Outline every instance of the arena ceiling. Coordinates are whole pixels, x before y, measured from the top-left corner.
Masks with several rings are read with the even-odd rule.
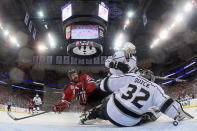
[[[163,28],[167,21],[172,17],[172,13],[183,3],[188,0],[106,0],[105,2],[110,6],[110,12],[108,26],[108,30],[105,37],[104,55],[111,55],[113,52],[114,37],[122,30],[126,17],[126,13],[130,10],[134,10],[135,15],[125,33],[127,36],[127,40],[132,42],[136,45],[137,49],[137,57],[139,62],[147,61],[165,69],[169,68],[169,66],[173,66],[178,65],[196,57],[197,53],[197,17],[196,8],[187,20],[181,23],[178,30],[176,29],[175,33],[171,34],[169,39],[161,43],[158,47],[151,49],[150,46],[153,41],[158,35],[161,28]],[[13,62],[13,59],[17,58],[16,53],[18,56],[25,55],[30,58],[32,55],[36,54],[35,42],[32,37],[32,33],[29,32],[28,27],[24,23],[24,19],[27,10],[30,15],[30,19],[32,20],[34,25],[37,29],[37,39],[42,39],[48,31],[53,32],[57,40],[58,47],[54,50],[47,53],[49,54],[60,55],[65,55],[66,49],[65,44],[65,38],[63,34],[61,18],[61,7],[68,1],[64,0],[1,0],[0,5],[0,22],[4,23],[10,30],[20,37],[21,45],[19,49],[9,49],[5,41],[1,40],[1,60],[8,61],[7,54],[5,53],[9,53],[11,60],[8,62]],[[43,21],[39,19],[37,14],[39,9],[44,10],[45,20]],[[99,2],[99,0],[74,0],[80,2]],[[145,13],[147,19],[147,23],[145,26],[142,17]],[[48,29],[45,28],[44,24],[48,24]],[[179,7],[179,11],[181,10]]]

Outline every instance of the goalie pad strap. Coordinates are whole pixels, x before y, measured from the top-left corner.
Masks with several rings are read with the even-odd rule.
[[[107,83],[109,78],[110,77],[106,77],[104,80],[104,90],[108,92],[112,93],[112,92],[109,88]]]
[[[161,107],[160,111],[163,113],[165,113],[166,110],[171,106],[174,101],[173,99],[169,98],[166,102],[165,101]]]

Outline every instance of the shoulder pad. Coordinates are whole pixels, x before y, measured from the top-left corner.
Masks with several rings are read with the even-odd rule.
[[[124,54],[124,52],[122,51],[118,51],[114,53],[116,54],[113,55],[113,58],[117,59],[118,58],[125,57]]]

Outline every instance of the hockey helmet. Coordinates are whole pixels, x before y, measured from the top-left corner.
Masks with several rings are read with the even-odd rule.
[[[134,55],[136,53],[136,49],[135,45],[130,42],[127,42],[123,45],[122,50],[125,51],[132,51]]]
[[[77,70],[72,68],[73,69],[69,69],[67,73],[68,78],[71,80],[72,79],[71,76],[73,73],[78,73]]]
[[[153,82],[155,81],[155,77],[153,72],[150,70],[139,70],[141,76]]]

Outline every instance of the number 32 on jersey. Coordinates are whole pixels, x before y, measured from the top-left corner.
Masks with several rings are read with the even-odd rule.
[[[129,84],[128,87],[128,89],[132,89],[133,90],[129,90],[124,94],[122,94],[121,98],[127,100],[129,100],[133,98],[133,97],[135,97],[133,101],[131,103],[136,106],[136,107],[140,109],[141,108],[144,106],[138,103],[141,101],[147,101],[149,99],[150,95],[149,91],[148,91],[143,88],[140,89],[140,92],[144,94],[144,96],[138,96],[138,94],[137,94],[134,96],[133,95],[137,90],[137,86],[132,84]]]

